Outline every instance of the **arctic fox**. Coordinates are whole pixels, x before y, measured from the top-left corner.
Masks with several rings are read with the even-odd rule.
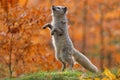
[[[43,29],[47,28],[48,26],[51,32],[53,44],[55,51],[55,55],[56,59],[60,61],[62,64],[62,70],[63,72],[66,67],[66,63],[70,64],[69,65],[69,68],[72,69],[74,65],[74,60],[83,66],[83,67],[92,72],[98,72],[98,70],[96,66],[92,64],[90,60],[85,56],[77,50],[75,49],[71,40],[68,33],[68,28],[66,15],[67,11],[67,7],[61,6],[52,6],[52,22],[50,23],[45,24],[43,27]]]

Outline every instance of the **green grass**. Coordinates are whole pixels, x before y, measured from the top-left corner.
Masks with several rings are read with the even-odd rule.
[[[76,70],[70,71],[67,70],[63,72],[58,71],[46,72],[41,71],[34,73],[32,73],[20,76],[15,78],[13,78],[9,79],[11,78],[1,79],[0,80],[120,80],[120,70],[116,68],[115,70],[115,68],[110,70],[106,68],[105,68],[103,72],[99,73],[101,72],[98,73],[86,72],[74,71]]]
[[[105,68],[103,72],[96,73],[88,72],[83,72],[72,70],[74,71],[69,71],[67,70],[63,72],[58,71],[46,72],[41,71],[34,73],[32,73],[20,76],[15,78],[13,78],[9,79],[11,78],[1,79],[0,80],[120,80],[120,69],[116,67],[116,68],[110,70],[107,68]]]
[[[31,74],[23,75],[25,76],[10,79],[5,79],[8,80],[82,80],[80,78],[83,76],[87,76],[89,78],[96,76],[97,75],[90,72],[82,73],[84,72],[72,71],[66,71],[64,72],[39,72]]]

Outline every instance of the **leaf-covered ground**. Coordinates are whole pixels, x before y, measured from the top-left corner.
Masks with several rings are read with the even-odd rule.
[[[18,77],[19,78],[13,78],[9,80],[120,80],[120,70],[110,71],[109,69],[105,68],[105,70],[103,72],[99,73],[84,72],[72,71],[58,72],[41,72],[33,73]],[[10,79],[5,79],[8,80]]]

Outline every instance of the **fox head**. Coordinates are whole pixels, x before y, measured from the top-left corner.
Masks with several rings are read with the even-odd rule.
[[[52,15],[55,16],[64,16],[65,15],[67,11],[67,7],[63,6],[52,6]]]

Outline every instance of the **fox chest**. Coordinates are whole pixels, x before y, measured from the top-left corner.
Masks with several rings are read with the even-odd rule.
[[[52,35],[52,41],[54,48],[59,49],[60,49],[66,45],[66,42],[64,38],[63,37],[54,35],[53,37]]]
[[[56,21],[52,22],[51,23],[53,27],[53,29],[58,28],[65,28],[66,25],[65,22],[61,21],[57,21],[55,22]]]

